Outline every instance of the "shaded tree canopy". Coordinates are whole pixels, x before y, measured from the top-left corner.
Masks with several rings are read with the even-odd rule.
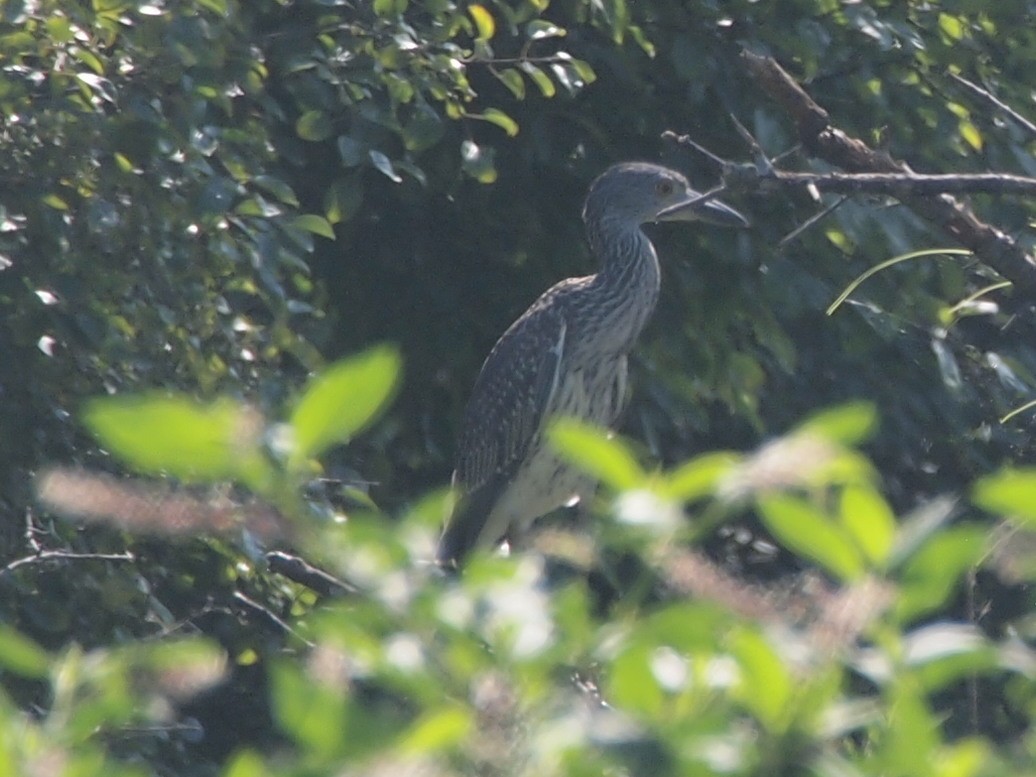
[[[1012,513],[1031,520],[1032,396],[1036,383],[1033,263],[1033,14],[1027,2],[492,0],[36,1],[0,7],[0,508],[3,512],[2,715],[29,723],[63,760],[43,769],[44,745],[0,746],[0,762],[42,774],[333,774],[418,760],[432,773],[520,773],[544,759],[556,773],[1011,774],[1032,763],[1031,556]],[[603,478],[598,542],[550,535],[513,559],[480,558],[462,583],[440,580],[414,564],[438,523],[461,411],[484,355],[512,319],[557,279],[594,272],[579,215],[587,184],[613,161],[661,160],[752,217],[751,231],[649,226],[663,263],[662,301],[633,358],[634,397],[617,443],[576,427],[558,432],[558,447]],[[911,190],[900,180],[825,189],[817,180],[854,174],[992,175],[1004,188]],[[820,667],[796,697],[800,673],[765,613],[819,611],[803,631]],[[677,510],[687,526],[645,539],[609,516],[632,494],[652,493],[653,516]],[[63,521],[36,500],[33,477],[53,464],[93,474],[45,483],[100,526]],[[150,397],[164,422],[91,403],[102,397]],[[624,716],[586,722],[578,713],[597,692]],[[573,727],[569,751],[545,735],[555,717]],[[946,646],[946,664],[909,663],[933,642]],[[542,622],[508,622],[506,592]],[[187,635],[205,638],[149,654],[140,645]],[[818,569],[822,597],[796,590],[806,569]],[[547,574],[537,566],[543,546],[565,560]],[[712,687],[697,697],[683,685],[687,671]],[[847,409],[802,428],[803,418],[844,403]],[[934,543],[908,542],[892,515]],[[838,719],[828,730],[808,714],[812,705]],[[193,443],[225,434],[219,454]],[[728,659],[743,680],[722,685]],[[185,666],[182,691],[167,675]]]

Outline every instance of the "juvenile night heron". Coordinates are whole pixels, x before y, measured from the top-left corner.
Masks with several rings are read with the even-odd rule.
[[[562,280],[544,293],[501,336],[481,368],[462,421],[453,481],[460,497],[439,541],[437,559],[441,565],[460,565],[472,548],[493,546],[527,529],[535,519],[593,490],[593,481],[557,457],[543,438],[544,425],[553,417],[565,416],[606,427],[616,422],[627,400],[627,356],[656,306],[660,282],[660,270],[655,249],[640,227],[648,221],[697,220],[732,226],[747,226],[746,218],[716,199],[701,200],[681,173],[649,163],[622,163],[609,168],[590,186],[583,212],[589,243],[601,264],[598,274]]]

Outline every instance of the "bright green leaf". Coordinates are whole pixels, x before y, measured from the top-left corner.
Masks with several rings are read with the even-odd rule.
[[[872,487],[857,483],[848,486],[843,490],[839,510],[841,521],[869,562],[873,565],[882,566],[887,561],[894,543],[897,526],[894,513],[883,497]]]
[[[404,734],[401,743],[402,751],[423,755],[450,747],[462,741],[469,736],[473,728],[473,720],[468,710],[459,706],[447,704],[428,712],[414,723],[410,730]]]
[[[630,490],[642,484],[645,478],[644,472],[626,447],[607,432],[570,419],[561,418],[553,423],[547,434],[552,446],[571,462],[614,491]]]
[[[509,137],[513,137],[517,135],[519,131],[519,127],[516,121],[499,109],[493,108],[489,108],[480,114],[470,114],[469,118],[476,118],[484,120],[496,125],[503,129]]]
[[[293,466],[298,466],[308,459],[318,457],[333,445],[344,443],[371,422],[390,400],[399,379],[401,364],[399,355],[392,347],[380,346],[333,364],[310,381],[295,407],[290,419],[293,430],[295,446],[291,459]]]
[[[556,92],[556,87],[548,75],[535,65],[530,62],[524,61],[517,66],[527,74],[536,85],[544,97],[551,98],[555,96]]]
[[[168,474],[188,482],[213,482],[239,478],[249,480],[262,468],[261,439],[264,429],[263,419],[252,409],[229,399],[222,399],[210,404],[203,404],[183,395],[145,394],[125,397],[118,396],[95,399],[88,404],[83,415],[84,422],[105,447],[139,471],[150,474]]]
[[[761,517],[768,530],[786,547],[801,556],[819,563],[825,570],[845,581],[856,580],[866,571],[862,555],[845,529],[804,499],[785,494],[772,494],[759,497],[758,504]]]
[[[946,36],[955,41],[960,40],[964,37],[965,27],[961,18],[947,13],[940,13],[938,17],[938,22],[939,28]]]
[[[720,481],[742,458],[736,454],[727,452],[714,452],[694,458],[667,474],[662,490],[663,494],[672,499],[684,502],[691,502],[711,495]]]
[[[321,216],[314,214],[306,214],[296,217],[292,222],[292,227],[313,233],[331,240],[335,240],[335,235],[334,230],[328,220]]]
[[[907,622],[935,609],[944,603],[959,583],[963,575],[985,555],[988,542],[987,532],[978,526],[959,525],[947,528],[935,534],[912,556],[905,561],[900,572],[899,594],[895,607],[896,614],[901,622]]]
[[[1036,529],[1036,467],[1007,469],[980,479],[973,488],[972,501],[986,511],[1013,518],[1016,522]]]
[[[493,38],[495,34],[495,22],[492,15],[483,5],[475,4],[468,6],[468,12],[474,21],[478,31],[478,39],[482,41],[487,41]]]
[[[959,130],[963,139],[976,151],[979,152],[983,151],[984,140],[981,132],[975,124],[970,121],[962,120],[959,124]]]
[[[789,704],[792,698],[795,685],[787,667],[781,658],[759,633],[746,629],[740,629],[731,636],[731,652],[736,659],[740,669],[740,681],[737,687],[737,696],[745,707],[751,711],[767,729],[774,733],[782,733],[789,721]]]
[[[7,626],[0,626],[0,667],[22,677],[38,679],[46,677],[50,667],[50,660],[46,651],[27,637]]]
[[[826,439],[846,445],[856,445],[863,442],[871,436],[877,428],[878,418],[875,406],[869,402],[851,402],[821,411],[813,415],[798,427],[799,431],[814,433]]]

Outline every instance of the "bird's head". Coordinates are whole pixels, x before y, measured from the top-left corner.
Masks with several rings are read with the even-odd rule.
[[[737,211],[716,199],[701,200],[701,194],[693,189],[685,176],[680,173],[658,165],[636,162],[613,165],[591,184],[584,209],[584,218],[588,221],[618,220],[636,225],[656,221],[691,221],[696,220],[727,226],[748,226],[748,221]]]

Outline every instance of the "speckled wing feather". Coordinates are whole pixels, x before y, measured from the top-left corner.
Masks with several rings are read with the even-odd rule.
[[[549,407],[560,375],[567,328],[563,315],[549,301],[562,290],[556,287],[542,297],[506,331],[494,347],[481,370],[465,413],[458,443],[454,484],[460,492],[460,501],[443,534],[438,553],[440,560],[459,562],[477,542],[491,510],[540,435],[545,409]]]

